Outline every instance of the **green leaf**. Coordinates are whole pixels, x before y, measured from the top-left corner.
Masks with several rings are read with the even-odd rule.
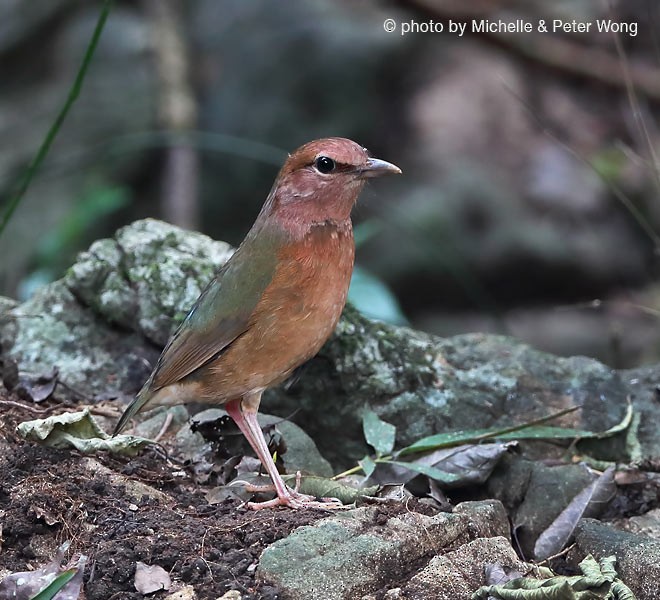
[[[433,450],[461,444],[474,443],[487,439],[507,441],[505,440],[576,439],[600,439],[614,435],[626,429],[630,424],[632,417],[632,408],[630,403],[621,422],[604,432],[597,432],[568,428],[540,425],[539,422],[550,420],[572,411],[578,407],[551,415],[527,424],[523,424],[508,428],[497,427],[484,429],[456,431],[429,436],[421,439],[397,452],[397,456]]]
[[[504,432],[501,428],[479,429],[475,430],[457,431],[434,435],[423,438],[399,451],[399,455],[421,452],[462,444],[475,443],[484,439],[501,440],[499,441],[531,439],[557,439],[594,438],[600,435],[592,431],[546,426],[537,426],[509,432]]]
[[[537,439],[556,439],[595,438],[600,436],[600,432],[594,432],[587,430],[583,430],[550,426],[535,426],[512,432],[507,432],[493,436],[493,439],[502,440]]]
[[[382,462],[398,466],[427,476],[441,483],[445,483],[447,484],[455,482],[461,479],[463,475],[454,474],[446,472],[434,467],[417,463],[410,463],[401,461],[387,460],[383,460]]]
[[[337,498],[344,504],[351,504],[356,501],[359,497],[366,495],[371,496],[375,494],[378,486],[373,486],[359,489],[330,479],[312,476],[303,476],[301,480],[300,493],[307,494],[320,498]],[[285,481],[289,479],[285,477]]]
[[[621,422],[615,425],[602,433],[598,434],[597,438],[603,438],[612,436],[626,430],[629,426],[632,421],[633,413],[632,403],[629,395],[627,398],[627,408],[624,417]]]
[[[368,479],[373,473],[377,465],[373,459],[367,455],[362,460],[358,461],[358,465],[359,464],[363,470]]]
[[[376,413],[370,409],[366,408],[363,415],[363,429],[365,438],[368,444],[374,448],[378,456],[391,453],[395,442],[396,427],[380,419]]]
[[[77,573],[78,569],[76,568],[64,571],[57,576],[48,586],[38,593],[30,598],[30,600],[52,600],[58,592],[60,592],[66,585]]]
[[[353,272],[347,299],[363,314],[372,319],[378,320],[397,325],[407,325],[408,321],[401,308],[396,297],[383,281],[368,271],[356,265]]]

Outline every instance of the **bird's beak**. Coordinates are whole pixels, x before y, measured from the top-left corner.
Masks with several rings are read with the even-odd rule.
[[[359,170],[359,178],[371,178],[389,174],[401,174],[402,172],[400,168],[393,164],[376,158],[369,158],[367,161],[366,166]]]

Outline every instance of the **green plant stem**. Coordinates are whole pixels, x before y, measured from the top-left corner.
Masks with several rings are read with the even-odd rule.
[[[51,126],[36,155],[28,167],[19,184],[17,189],[10,199],[0,222],[0,238],[16,209],[19,205],[34,177],[46,156],[64,121],[70,109],[80,94],[84,80],[114,0],[105,0],[94,31],[73,84],[66,100],[56,119]]]
[[[360,465],[356,465],[356,466],[332,477],[331,480],[337,480],[357,473],[364,470]],[[394,455],[386,455],[373,459],[376,464],[382,463],[392,459]]]
[[[581,406],[574,406],[534,420],[499,430],[471,437],[467,436],[461,443],[477,442],[489,439],[520,430],[539,425],[573,412],[581,408]],[[360,464],[332,477],[333,480],[337,480],[347,476],[355,474],[363,470]],[[373,459],[376,464],[388,462],[395,458],[395,454],[387,454]],[[436,449],[447,447],[455,444],[455,442],[448,444],[439,444]],[[411,454],[414,452],[407,452],[400,451],[398,455]]]

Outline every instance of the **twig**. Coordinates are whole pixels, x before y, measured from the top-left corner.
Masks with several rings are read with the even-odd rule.
[[[0,400],[1,405],[9,406],[25,410],[32,413],[37,414],[44,414],[48,413],[51,409],[50,408],[42,409],[38,409],[18,402],[7,400]]]
[[[526,572],[523,576],[527,576],[534,571],[534,568],[547,564],[552,560],[554,560],[563,556],[573,549],[577,545],[574,543],[565,548],[561,551],[553,555],[548,557],[534,565],[530,570]]]

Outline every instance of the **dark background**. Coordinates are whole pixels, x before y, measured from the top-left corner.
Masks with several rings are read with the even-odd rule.
[[[140,217],[157,217],[238,244],[255,217],[286,154],[308,140],[329,135],[349,136],[403,169],[404,176],[370,184],[355,211],[359,268],[351,297],[364,311],[443,335],[472,331],[493,331],[514,335],[540,348],[563,354],[587,354],[619,367],[657,360],[660,348],[656,231],[660,231],[658,104],[660,100],[659,8],[656,0],[595,1],[459,0],[298,0],[147,0],[115,3],[82,91],[37,177],[0,241],[0,294],[23,299],[41,285],[59,277],[89,243]],[[26,0],[0,4],[0,211],[62,105],[92,33],[101,5],[87,0]],[[401,22],[466,22],[518,18],[535,23],[541,18],[586,21],[608,18],[639,24],[637,36],[598,33],[564,34],[399,34]],[[394,33],[383,31],[386,17],[399,23]]]

